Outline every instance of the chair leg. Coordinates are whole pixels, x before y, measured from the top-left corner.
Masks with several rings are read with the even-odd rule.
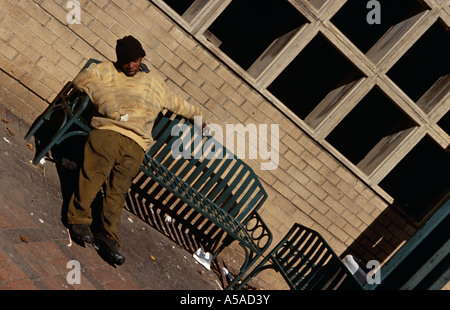
[[[234,289],[239,290],[240,290],[253,278],[258,274],[264,270],[273,268],[274,267],[270,264],[271,265],[264,265],[269,261],[270,257],[271,256],[268,256],[262,261],[252,270],[248,276],[243,279],[239,285]]]

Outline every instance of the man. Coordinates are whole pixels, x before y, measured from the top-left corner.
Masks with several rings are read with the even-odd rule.
[[[170,91],[164,81],[156,72],[150,70],[141,62],[146,54],[138,40],[131,36],[127,36],[117,41],[116,50],[117,62],[113,63],[108,61],[92,65],[80,73],[73,81],[75,87],[87,93],[98,113],[92,119],[91,124],[93,128],[87,139],[84,152],[84,160],[79,175],[79,183],[69,203],[68,210],[68,221],[72,238],[79,242],[95,243],[111,262],[118,265],[123,264],[125,258],[119,252],[118,228],[126,194],[134,178],[138,172],[144,156],[153,143],[151,132],[156,116],[165,108],[188,119],[201,115],[200,109],[188,103]],[[92,221],[91,205],[104,183],[106,185],[100,219],[101,232],[94,237],[90,229]]]

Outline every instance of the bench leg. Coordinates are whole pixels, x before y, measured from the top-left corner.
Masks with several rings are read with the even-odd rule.
[[[224,289],[229,290],[230,290],[234,288],[247,272],[253,265],[261,256],[263,254],[259,254],[255,252],[240,244],[239,244],[244,251],[245,253],[245,258],[244,262],[241,267],[239,272],[234,278],[232,282]],[[227,246],[230,244],[223,244],[219,249],[219,250],[214,253],[213,260],[215,259],[218,254],[219,253]],[[242,285],[238,285],[236,289],[241,289]]]

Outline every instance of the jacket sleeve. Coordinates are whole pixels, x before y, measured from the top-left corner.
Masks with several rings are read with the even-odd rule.
[[[113,119],[118,120],[120,119],[119,106],[116,101],[115,96],[113,96],[110,88],[102,77],[105,75],[104,69],[105,66],[101,64],[93,64],[81,72],[74,78],[73,83],[75,88],[84,92],[88,95],[91,101],[101,115]]]
[[[167,85],[165,87],[166,93],[164,107],[173,112],[181,116],[191,120],[196,116],[202,116],[201,109],[194,105],[189,103],[169,89]]]

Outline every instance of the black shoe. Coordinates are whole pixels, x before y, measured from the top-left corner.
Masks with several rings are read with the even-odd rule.
[[[104,259],[111,263],[118,265],[122,265],[125,261],[125,257],[119,253],[118,249],[119,247],[117,242],[110,236],[100,232],[95,237],[95,244],[98,246],[100,254],[104,257]]]
[[[94,237],[92,233],[88,224],[72,224],[69,229],[72,239],[76,242],[80,242],[93,243],[94,241]]]

